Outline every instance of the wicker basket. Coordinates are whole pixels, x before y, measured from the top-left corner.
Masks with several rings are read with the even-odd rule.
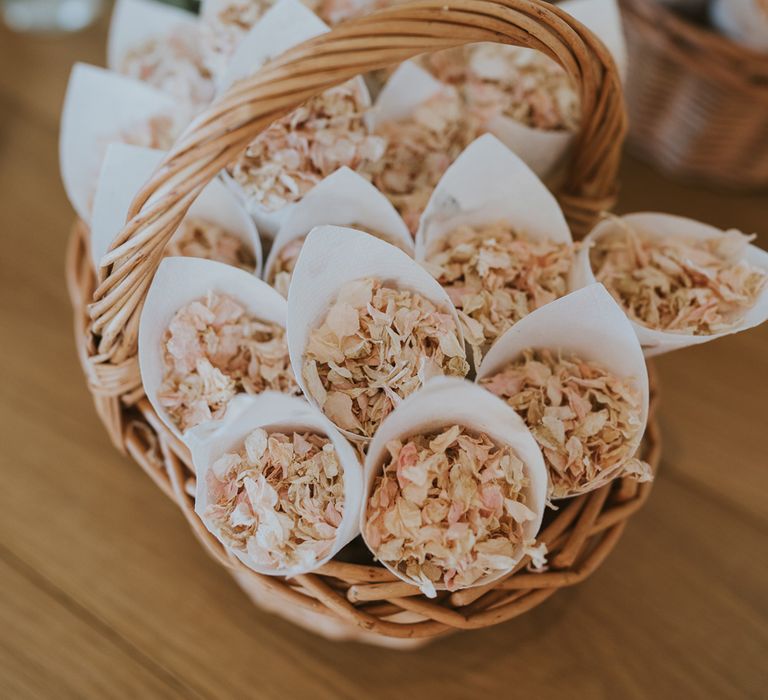
[[[134,458],[164,492],[177,503],[198,538],[258,604],[329,637],[358,639],[397,646],[409,646],[460,629],[480,628],[508,620],[540,604],[559,589],[589,577],[618,542],[628,518],[642,506],[651,486],[621,479],[590,493],[567,501],[559,510],[550,512],[539,539],[549,547],[550,570],[544,574],[526,573],[524,560],[514,573],[488,586],[440,595],[431,601],[375,563],[357,539],[317,572],[288,579],[256,574],[228,554],[194,514],[194,474],[187,449],[167,430],[143,395],[136,356],[138,320],[145,294],[172,232],[199,191],[268,124],[312,96],[359,73],[388,66],[419,53],[479,41],[501,41],[539,49],[556,58],[566,68],[581,90],[583,121],[558,198],[575,233],[583,234],[613,201],[625,121],[618,78],[608,50],[579,24],[556,8],[536,0],[428,0],[383,11],[344,25],[290,51],[229,91],[186,131],[133,203],[131,218],[97,273],[93,271],[87,249],[87,229],[78,223],[72,236],[67,265],[80,356],[100,416],[116,446]],[[659,458],[659,438],[652,402],[644,456],[655,468]],[[156,195],[140,216],[134,216],[151,195]]]
[[[632,151],[670,175],[690,182],[744,189],[768,187],[768,55],[755,52],[734,43],[702,25],[696,25],[655,0],[621,0],[631,65],[626,91],[630,120],[629,144]]]

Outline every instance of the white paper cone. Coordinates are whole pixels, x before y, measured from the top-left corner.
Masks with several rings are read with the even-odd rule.
[[[725,35],[734,41],[755,51],[768,52],[768,7],[760,5],[760,0],[713,0],[708,7],[712,24]]]
[[[359,534],[359,520],[362,503],[362,468],[352,447],[323,415],[301,399],[274,392],[266,392],[257,396],[243,397],[214,431],[189,431],[186,442],[190,449],[197,478],[195,511],[212,534],[225,544],[216,529],[206,516],[207,500],[207,475],[213,463],[224,454],[241,450],[245,439],[255,428],[262,428],[269,432],[313,432],[326,436],[335,448],[343,474],[344,502],[343,514],[331,552],[309,569],[300,567],[277,569],[260,566],[245,552],[230,550],[244,564],[256,572],[271,575],[294,576],[319,568]]]
[[[473,431],[487,434],[495,443],[510,446],[523,462],[530,485],[524,490],[525,505],[533,511],[535,519],[523,523],[524,540],[532,541],[540,529],[546,502],[548,477],[542,454],[533,436],[519,416],[503,401],[484,389],[466,380],[445,377],[430,380],[425,387],[404,400],[383,422],[370,444],[364,468],[364,503],[360,518],[360,529],[365,540],[366,505],[373,490],[375,478],[380,474],[387,454],[386,445],[393,440],[436,431],[457,424]],[[511,568],[479,579],[472,587],[488,584],[507,574]],[[409,583],[414,583],[395,568],[382,561],[383,565],[399,578]],[[515,558],[515,563],[525,555],[522,544]],[[436,590],[445,590],[445,586],[435,585]]]
[[[638,448],[647,423],[649,400],[649,386],[646,366],[641,347],[630,323],[621,309],[602,285],[595,283],[571,293],[534,311],[519,321],[499,338],[484,358],[478,370],[476,381],[479,382],[501,371],[528,349],[547,349],[593,362],[617,376],[630,379],[641,399],[640,426],[627,454],[634,454]],[[601,486],[605,481],[593,483],[587,491]],[[616,471],[605,475],[607,479],[616,476]]]
[[[589,29],[603,42],[613,57],[622,82],[626,79],[628,61],[626,43],[623,31],[620,10],[616,0],[567,0],[566,2],[558,3],[558,7],[567,12]]]
[[[162,261],[151,284],[140,318],[138,358],[142,381],[145,393],[157,414],[177,437],[182,438],[180,431],[156,395],[162,386],[165,367],[163,356],[163,342],[165,333],[175,313],[183,306],[195,300],[203,298],[211,291],[230,296],[244,306],[248,313],[261,320],[285,327],[287,306],[285,300],[273,289],[251,274],[229,265],[208,260],[182,257],[169,257]],[[198,426],[201,430],[208,428],[210,423],[219,423],[221,419],[206,422]]]
[[[307,7],[297,0],[280,0],[269,8],[243,38],[233,55],[217,86],[219,94],[236,82],[250,76],[266,63],[298,44],[329,31],[329,27]]]
[[[408,118],[421,104],[448,87],[412,61],[404,61],[393,73],[380,92],[370,113],[370,127],[375,131],[381,124],[392,121],[398,121]]]
[[[569,131],[548,131],[531,127],[511,118],[503,116],[495,116],[486,123],[487,130],[516,153],[525,161],[537,176],[543,178],[548,176],[562,160],[574,137],[573,133]]]
[[[287,215],[276,236],[265,266],[264,279],[269,280],[280,252],[289,242],[307,235],[314,227],[322,225],[357,227],[368,232],[375,231],[385,237],[387,241],[412,255],[414,250],[412,237],[406,225],[389,200],[364,178],[347,167],[342,167],[317,184]]]
[[[126,54],[150,40],[160,40],[175,32],[191,33],[196,34],[198,30],[197,19],[193,14],[178,7],[162,3],[157,0],[118,0],[115,4],[111,19],[107,45],[107,68],[120,72]]]
[[[214,75],[215,79],[220,79],[225,72],[231,59],[250,27],[244,25],[252,22],[253,18],[265,10],[254,0],[201,0],[199,13],[203,50],[206,64]],[[227,23],[222,22],[220,17],[234,8],[238,21]]]
[[[94,199],[91,229],[91,255],[95,270],[99,268],[101,259],[124,226],[130,205],[135,195],[152,174],[161,161],[165,152],[122,144],[112,144],[108,148],[100,174]],[[243,241],[257,261],[253,273],[259,275],[261,271],[262,259],[261,243],[255,225],[235,195],[219,179],[214,179],[206,186],[187,212],[184,220],[201,219],[216,225]]]
[[[333,226],[320,226],[311,231],[304,244],[294,271],[288,297],[288,321],[287,330],[290,358],[297,381],[310,402],[316,405],[308,390],[302,374],[303,359],[310,332],[320,325],[342,286],[349,282],[366,278],[373,278],[388,282],[422,295],[441,309],[450,312],[456,325],[457,337],[463,346],[463,339],[457,313],[445,291],[425,270],[400,249],[365,233],[351,229]],[[366,441],[362,436],[341,430],[348,438],[358,441]]]
[[[768,287],[762,291],[753,307],[746,312],[741,322],[728,330],[708,335],[694,335],[662,330],[656,330],[632,321],[631,323],[647,358],[673,350],[710,341],[728,335],[752,328],[768,320]],[[712,226],[687,218],[661,213],[645,212],[626,215],[620,218],[629,225],[650,236],[667,239],[679,237],[691,240],[708,240],[723,235],[723,231]],[[606,219],[598,224],[584,240],[575,262],[573,274],[573,286],[577,287],[596,282],[589,256],[590,249],[600,237],[614,230],[617,224],[613,219]],[[768,253],[754,245],[748,245],[743,261],[768,273]]]
[[[522,159],[490,134],[485,134],[471,143],[445,172],[435,188],[422,216],[416,238],[416,259],[422,261],[431,254],[445,236],[461,226],[481,227],[500,221],[507,222],[534,240],[550,240],[557,243],[572,243],[571,233],[557,200]]]
[[[86,222],[90,221],[91,202],[103,157],[109,143],[122,141],[121,135],[157,116],[176,117],[176,125],[180,128],[177,106],[172,98],[145,84],[98,67],[78,63],[73,68],[68,85],[61,119],[59,149],[61,174],[66,192],[79,217]]]

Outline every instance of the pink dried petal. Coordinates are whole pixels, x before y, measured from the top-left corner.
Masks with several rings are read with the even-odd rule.
[[[417,465],[419,456],[415,444],[409,442],[401,449],[397,458],[396,476],[400,488],[404,488],[409,482],[413,482],[419,479],[419,483],[424,483],[426,477],[425,473],[422,478],[419,472],[410,472],[411,468]]]

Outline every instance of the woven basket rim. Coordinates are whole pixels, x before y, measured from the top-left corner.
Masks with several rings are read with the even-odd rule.
[[[757,61],[754,53],[704,27],[699,26],[665,8],[656,0],[621,0],[630,64],[638,69],[629,72],[626,94],[631,116],[629,146],[632,152],[670,177],[696,185],[750,192],[763,190],[768,184],[768,55],[759,55]]]
[[[507,620],[533,608],[560,588],[582,581],[598,567],[619,540],[628,518],[643,505],[651,486],[624,478],[571,500],[555,513],[539,536],[552,552],[548,574],[529,574],[522,570],[526,560],[510,575],[489,585],[440,595],[433,602],[380,566],[333,560],[316,572],[287,580],[255,573],[227,553],[194,512],[192,467],[186,447],[161,423],[143,394],[136,356],[137,323],[146,292],[174,228],[201,189],[268,124],[312,96],[359,73],[396,63],[422,52],[414,37],[421,37],[432,50],[481,41],[500,41],[540,49],[561,63],[580,90],[583,120],[558,197],[573,231],[584,234],[614,201],[621,148],[627,128],[619,78],[609,51],[584,27],[560,9],[539,0],[419,0],[345,23],[277,58],[252,77],[236,84],[186,131],[133,202],[128,222],[96,273],[91,267],[86,226],[78,223],[72,236],[67,264],[68,282],[75,312],[75,331],[80,357],[97,410],[116,447],[129,454],[178,505],[195,533],[211,554],[238,578],[247,577],[254,588],[280,601],[380,636],[411,639],[441,636],[457,629],[476,629]],[[658,428],[652,410],[647,435],[646,458],[655,468],[661,455]],[[365,38],[376,34],[376,47],[366,46]]]

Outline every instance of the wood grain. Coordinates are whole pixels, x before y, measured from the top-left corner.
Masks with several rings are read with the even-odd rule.
[[[596,576],[510,624],[450,638],[409,654],[321,640],[254,608],[226,574],[205,556],[172,503],[127,459],[114,452],[96,418],[75,357],[63,276],[64,247],[72,215],[58,180],[57,118],[71,61],[101,60],[104,25],[70,38],[22,38],[0,30],[0,206],[3,213],[3,250],[0,260],[0,461],[4,478],[0,500],[0,698],[375,698],[437,696],[446,699],[517,696],[598,698],[697,697],[725,698],[764,697],[768,674],[764,661],[768,646],[766,531],[766,397],[768,327],[661,358],[665,452],[662,472],[647,508],[633,520],[616,550]],[[762,246],[768,247],[765,196],[734,196],[681,187],[660,178],[643,165],[627,160],[623,169],[622,210],[661,209],[751,231],[763,227]]]

